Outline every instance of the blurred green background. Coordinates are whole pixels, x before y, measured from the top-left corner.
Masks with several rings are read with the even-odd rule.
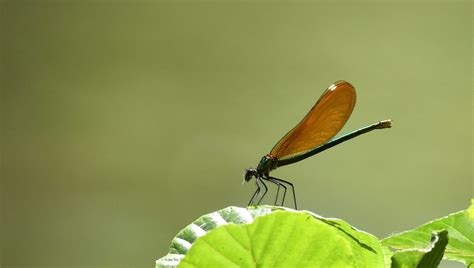
[[[300,207],[326,216],[342,218],[359,228],[381,237],[411,228],[430,220],[466,208],[473,194],[472,143],[472,5],[471,1],[452,3],[304,3],[238,2],[218,3],[85,1],[81,3],[54,1],[3,1],[1,7],[1,57],[2,168],[1,172],[3,267],[153,267],[155,259],[166,254],[170,241],[179,230],[201,215],[230,205],[246,206],[255,184],[242,184],[243,169],[256,166],[259,159],[304,116],[327,86],[339,79],[350,81],[357,89],[359,101],[343,133],[386,118],[394,119],[394,128],[368,134],[299,163],[276,170],[274,176],[294,181]]]

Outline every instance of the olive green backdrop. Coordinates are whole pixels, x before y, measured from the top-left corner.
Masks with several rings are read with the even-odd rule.
[[[189,3],[84,1],[84,3],[3,1],[1,7],[2,168],[1,173],[2,217],[2,267],[153,267],[155,259],[165,254],[170,241],[179,230],[201,215],[230,205],[245,206],[254,189],[254,184],[242,184],[243,169],[255,166],[280,138],[304,116],[327,86],[340,78],[355,84],[358,96],[355,110],[343,131],[349,131],[388,117],[395,121],[392,129],[370,133],[299,163],[276,170],[273,175],[295,182],[300,207],[326,216],[342,218],[359,228],[381,237],[410,228],[467,207],[473,194],[472,143],[472,6],[471,2],[445,3],[310,3],[290,4],[265,2]]]

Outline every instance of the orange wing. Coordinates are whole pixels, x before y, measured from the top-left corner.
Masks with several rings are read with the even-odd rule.
[[[285,135],[274,147],[270,152],[270,156],[281,160],[290,158],[294,156],[299,155],[323,144],[336,135],[342,128],[351,114],[355,104],[356,98],[355,88],[349,83],[345,81],[337,81],[326,90],[301,122]]]

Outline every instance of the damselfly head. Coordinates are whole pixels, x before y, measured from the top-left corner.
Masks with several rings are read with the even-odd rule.
[[[246,183],[247,182],[251,180],[253,176],[254,177],[257,177],[258,175],[258,174],[257,170],[253,168],[248,168],[250,169],[245,169],[244,175],[244,179]]]

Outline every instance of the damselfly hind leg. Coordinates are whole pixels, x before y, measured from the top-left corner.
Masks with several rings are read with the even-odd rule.
[[[273,177],[269,177],[269,179],[272,179],[277,181],[281,183],[285,183],[289,185],[292,189],[293,196],[295,208],[297,211],[297,206],[296,197],[295,193],[294,186],[293,184],[287,181]]]
[[[282,187],[284,189],[282,201],[281,200],[280,206],[283,206],[286,196],[287,188],[284,184],[278,181],[271,178],[268,178],[268,182],[269,181],[277,185],[278,186],[277,190],[277,194],[276,196],[274,205],[279,205],[277,204],[279,193],[280,187]]]

